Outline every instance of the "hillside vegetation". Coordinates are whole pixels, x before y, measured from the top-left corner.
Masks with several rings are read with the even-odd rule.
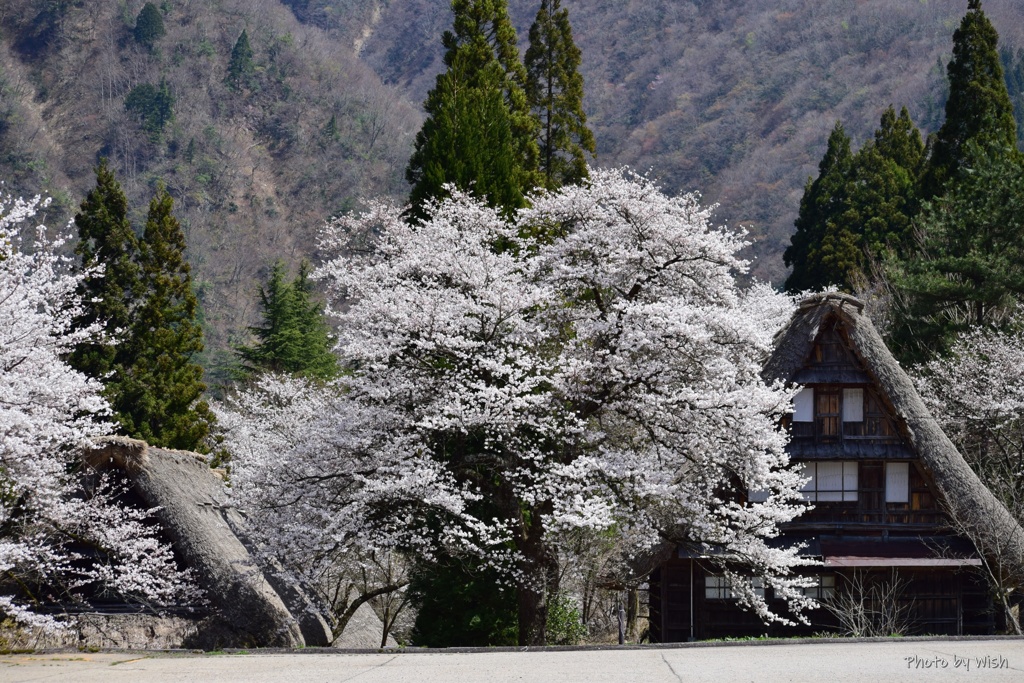
[[[328,216],[349,209],[360,197],[405,192],[402,176],[420,113],[397,90],[383,85],[373,72],[357,60],[352,50],[318,28],[301,24],[281,2],[177,0],[160,4],[164,33],[149,46],[136,40],[134,28],[143,2],[5,0],[0,9],[0,177],[7,181],[6,191],[18,194],[48,193],[56,198],[45,221],[52,226],[68,220],[94,182],[93,167],[105,155],[129,197],[138,230],[158,180],[163,180],[176,201],[175,212],[184,226],[205,317],[209,367],[230,359],[229,345],[247,339],[246,326],[256,321],[258,287],[279,257],[296,264],[315,249],[315,234]],[[238,84],[226,82],[232,51],[244,28],[253,51],[250,73]]]
[[[134,35],[142,0],[6,0],[0,7],[0,175],[16,195],[44,191],[57,197],[47,222],[54,225],[68,218],[93,182],[92,167],[106,155],[140,214],[161,177],[167,184],[187,234],[210,350],[207,366],[226,361],[230,343],[244,342],[257,317],[257,287],[279,256],[294,265],[314,251],[315,233],[326,218],[357,205],[361,197],[407,195],[403,172],[422,118],[421,103],[442,67],[440,34],[452,23],[447,1],[435,0],[167,0],[157,3],[165,32],[148,46]],[[815,171],[833,123],[841,118],[856,146],[869,137],[888,104],[907,105],[916,123],[929,133],[941,124],[952,32],[966,9],[966,0],[782,0],[770,3],[716,0],[628,2],[565,0],[583,56],[587,112],[597,140],[597,164],[651,169],[669,192],[700,190],[707,201],[721,203],[717,218],[752,232],[755,275],[780,283],[786,275],[781,255],[789,240],[804,184]],[[1024,47],[1024,6],[1012,0],[986,0],[985,7],[1007,48]],[[226,80],[233,50],[244,28],[252,50],[252,67],[243,80]],[[536,0],[509,0],[522,47],[537,7]]]
[[[941,126],[953,32],[967,8],[967,0],[782,0],[768,3],[749,0],[654,0],[635,2],[565,0],[583,58],[581,70],[586,81],[586,109],[597,140],[599,165],[629,165],[652,172],[670,192],[700,190],[708,201],[720,203],[719,219],[747,227],[755,241],[755,274],[780,283],[786,274],[780,253],[788,244],[804,184],[816,170],[831,128],[839,118],[857,145],[870,137],[887,105],[907,106],[915,122],[927,133]],[[450,21],[442,3],[422,0],[365,1],[365,5],[379,8],[380,17],[360,56],[387,81],[405,88],[413,102],[422,100],[441,66],[439,35]],[[984,7],[1006,47],[1024,47],[1024,4],[1010,0],[985,0]],[[508,1],[522,43],[538,4],[535,0]],[[337,6],[332,0],[309,1],[306,5]]]

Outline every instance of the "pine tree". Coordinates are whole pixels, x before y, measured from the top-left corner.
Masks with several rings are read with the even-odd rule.
[[[585,152],[595,154],[595,140],[587,125],[582,103],[584,90],[583,78],[579,71],[582,54],[574,42],[567,9],[560,8],[560,0],[543,0],[529,34],[529,46],[525,54],[526,92],[531,109],[540,121],[538,145],[540,150],[540,170],[544,177],[544,186],[551,191],[565,184],[576,184],[588,176]]]
[[[427,118],[417,136],[406,174],[411,186],[410,202],[414,214],[422,215],[427,200],[444,195],[443,185],[449,183],[486,199],[490,205],[509,210],[524,206],[526,193],[539,184],[537,170],[538,151],[535,139],[536,121],[530,113],[524,89],[526,74],[519,60],[515,31],[509,18],[506,0],[453,0],[454,23],[452,31],[446,31],[442,39],[446,52],[444,59],[447,70],[439,75],[424,104]]]
[[[232,49],[225,82],[230,88],[236,91],[243,89],[253,89],[255,85],[255,72],[254,55],[245,29],[242,30]]]
[[[945,121],[937,134],[929,163],[922,181],[921,198],[927,200],[941,194],[951,180],[956,177],[963,163],[967,143],[972,140],[984,147],[994,144],[1003,147],[1016,147],[1016,126],[1011,101],[1007,90],[997,46],[998,34],[982,10],[980,0],[970,0],[968,11],[954,35],[953,57],[947,68],[950,89],[945,111]]]
[[[133,34],[136,41],[147,48],[152,49],[159,38],[163,37],[166,33],[161,13],[152,3],[148,2],[142,7],[140,12],[137,16]]]
[[[128,435],[145,440],[153,445],[186,450],[202,450],[214,417],[202,397],[206,387],[202,380],[203,369],[193,360],[203,349],[202,328],[197,324],[198,301],[192,289],[190,267],[184,257],[185,239],[180,225],[173,215],[173,199],[162,185],[150,204],[141,247],[140,261],[143,286],[142,298],[132,324],[129,351],[134,354],[134,363],[127,368],[122,392],[114,406],[117,418]]]
[[[134,308],[141,291],[140,270],[137,262],[139,250],[138,240],[129,222],[127,197],[103,158],[96,169],[96,187],[88,193],[74,219],[79,239],[74,251],[81,259],[82,270],[90,270],[102,264],[105,272],[93,274],[83,280],[79,293],[84,304],[83,315],[74,321],[77,329],[83,329],[99,321],[103,322],[106,340],[79,345],[68,359],[73,368],[91,377],[105,380],[108,399],[119,394],[118,386],[124,375],[123,370],[130,362],[127,344],[117,342],[132,325]]]
[[[309,280],[309,263],[304,261],[295,280],[287,283],[285,265],[280,260],[274,264],[265,289],[261,287],[262,324],[249,329],[257,338],[256,344],[237,348],[237,353],[243,365],[243,376],[250,377],[265,371],[325,379],[335,376],[338,370],[336,358],[332,352],[334,342],[322,313],[322,307],[313,299],[312,284]]]

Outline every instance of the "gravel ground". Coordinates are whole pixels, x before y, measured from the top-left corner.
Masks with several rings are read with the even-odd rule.
[[[224,683],[256,681],[394,683],[558,681],[588,683],[618,682],[673,683],[696,681],[804,681],[816,683],[910,681],[1024,681],[1024,638],[907,639],[851,641],[831,640],[698,644],[625,648],[515,649],[439,651],[407,650],[391,652],[269,651],[246,653],[199,654],[179,652],[52,652],[0,655],[0,681],[14,683],[37,681],[73,681],[77,683],[114,683],[214,681]]]

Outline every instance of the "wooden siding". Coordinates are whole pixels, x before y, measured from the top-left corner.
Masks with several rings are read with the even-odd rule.
[[[679,642],[731,637],[798,637],[839,631],[839,620],[825,607],[809,612],[810,624],[791,626],[776,624],[765,625],[755,614],[740,608],[735,599],[709,599],[705,597],[706,576],[716,573],[703,565],[700,560],[677,559],[664,564],[651,575],[650,632],[652,642]],[[905,611],[909,635],[983,635],[993,633],[996,627],[987,590],[980,574],[974,570],[905,568],[898,570],[898,577],[904,585],[901,598],[894,606]],[[850,590],[852,574],[848,571],[829,571],[836,576],[836,593]],[[869,580],[891,580],[891,569],[882,569],[861,574]],[[787,614],[784,601],[774,599],[769,587],[766,597],[770,606],[780,614]],[[690,615],[691,595],[691,562],[693,571],[692,601],[694,614],[692,635]]]

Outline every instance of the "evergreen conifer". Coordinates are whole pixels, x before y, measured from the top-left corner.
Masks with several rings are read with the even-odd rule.
[[[319,304],[313,299],[312,284],[309,280],[309,263],[303,261],[297,277],[290,284],[286,279],[286,267],[279,261],[274,264],[265,289],[261,287],[262,324],[249,328],[257,340],[255,344],[238,348],[237,353],[243,365],[243,374],[250,377],[262,372],[272,372],[325,379],[335,376],[338,370],[336,358],[332,352],[333,340]]]
[[[826,152],[819,165],[818,179],[808,179],[795,224],[796,230],[791,239],[791,245],[784,251],[784,263],[793,269],[785,284],[786,291],[795,292],[820,288],[833,282],[831,275],[822,265],[820,255],[821,246],[825,242],[828,221],[834,218],[842,208],[841,194],[844,190],[853,162],[849,137],[838,120],[830,135]]]
[[[242,30],[232,49],[227,71],[225,82],[230,88],[236,91],[243,89],[253,89],[255,85],[255,75],[256,71],[253,52],[245,29]]]
[[[159,86],[155,86],[149,83],[140,84],[131,90],[125,98],[125,110],[137,116],[143,128],[149,135],[151,140],[155,142],[159,140],[166,125],[174,120],[174,109],[175,100],[166,79],[161,79]]]
[[[1013,107],[1017,130],[1017,143],[1018,149],[1024,149],[1024,49],[1018,49],[1015,54],[1011,49],[1004,49],[1000,54],[1009,97]]]
[[[300,265],[298,274],[292,284],[302,342],[302,356],[300,364],[295,372],[300,375],[324,379],[336,376],[339,370],[336,356],[333,351],[336,341],[324,316],[324,306],[315,296],[310,278],[311,266],[308,261],[303,261]]]
[[[870,259],[890,250],[900,256],[912,248],[911,223],[917,211],[916,184],[924,154],[924,144],[905,107],[898,116],[890,106],[884,113],[873,140],[867,143],[854,155],[849,153],[849,141],[838,124],[820,168],[822,175],[806,188],[791,247],[785,253],[786,263],[793,266],[793,272],[786,284],[788,290],[820,289],[832,285],[851,291],[868,281]]]
[[[405,174],[412,187],[410,201],[414,214],[422,215],[426,201],[443,195],[443,186],[448,183],[486,199],[489,204],[509,210],[524,206],[526,193],[540,183],[537,171],[538,153],[535,137],[537,123],[531,114],[524,90],[526,73],[519,59],[515,30],[508,16],[506,0],[453,0],[454,26],[443,35],[446,71],[440,74],[424,105],[428,117],[416,137],[414,151]]]
[[[143,288],[142,297],[131,328],[130,352],[134,354],[134,363],[126,369],[122,392],[113,406],[118,420],[128,435],[145,440],[152,445],[185,450],[202,450],[214,418],[202,396],[206,388],[202,381],[203,369],[193,360],[203,349],[202,329],[197,322],[198,300],[192,288],[190,267],[184,257],[185,241],[181,226],[172,213],[173,199],[162,185],[150,204],[141,246],[140,260]]]
[[[595,154],[595,141],[592,133],[586,125],[586,116],[583,110],[584,81],[578,70],[581,62],[581,52],[574,42],[567,9],[560,8],[560,0],[543,0],[529,33],[529,46],[525,54],[526,92],[531,109],[540,121],[538,145],[540,150],[539,166],[547,189],[555,189],[565,184],[576,184],[588,176],[585,152]]]
[[[890,342],[901,362],[924,362],[947,349],[954,335],[973,325],[1001,325],[1024,293],[1024,274],[1019,265],[1024,259],[1024,226],[1019,217],[1024,209],[1021,154],[1016,150],[1017,138],[1016,124],[997,48],[998,35],[982,11],[980,0],[970,0],[969,9],[954,36],[954,56],[948,67],[950,92],[945,121],[936,138],[920,187],[922,206],[917,225],[918,242],[916,252],[887,263],[887,275],[896,294]]]
[[[1016,147],[1016,125],[997,47],[998,34],[981,8],[981,0],[970,0],[968,11],[954,35],[953,57],[948,66],[949,92],[945,110],[945,121],[936,136],[931,156],[922,181],[921,199],[926,200],[940,195],[962,166],[968,141],[974,140],[983,147]]]
[[[96,273],[83,280],[80,291],[84,312],[74,323],[81,329],[99,322],[104,326],[105,340],[79,345],[68,360],[71,366],[89,376],[105,381],[106,395],[109,400],[120,393],[118,386],[124,377],[124,368],[131,364],[129,347],[122,339],[132,324],[135,305],[141,293],[140,269],[138,264],[139,246],[137,238],[129,222],[127,198],[104,158],[95,169],[96,185],[87,195],[74,219],[79,238],[74,251],[81,259],[82,268],[88,271],[102,264],[104,273]]]
[[[890,340],[895,354],[904,363],[924,362],[947,351],[955,336],[973,326],[1005,326],[1010,320],[1018,302],[1024,299],[1024,167],[1019,156],[998,145],[982,146],[974,140],[968,140],[961,169],[945,194],[924,205],[919,218],[920,243],[918,252],[901,262],[890,264],[889,276],[900,296]]]
[[[157,40],[165,35],[165,28],[161,13],[151,2],[147,2],[142,8],[136,19],[136,23],[133,32],[135,40],[140,44],[150,49],[154,47]]]
[[[852,290],[855,280],[867,280],[867,259],[890,249],[898,257],[903,257],[913,246],[911,223],[918,210],[916,183],[924,157],[924,146],[919,132],[905,107],[898,116],[890,106],[883,115],[873,140],[864,145],[854,158],[844,197],[846,207],[837,220],[849,232],[856,236],[856,255],[845,268],[836,263],[825,263],[845,273],[844,281],[835,283]]]

